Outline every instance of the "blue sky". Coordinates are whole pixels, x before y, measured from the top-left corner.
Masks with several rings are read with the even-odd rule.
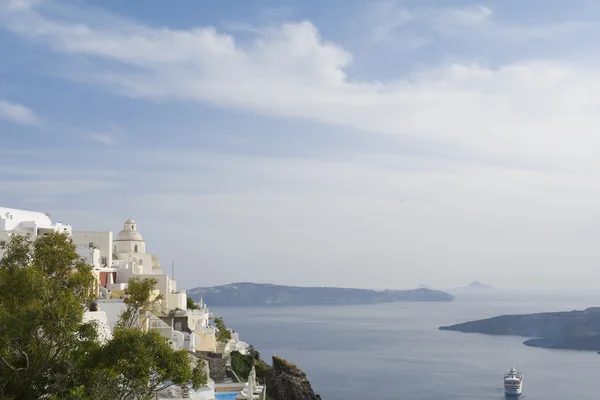
[[[600,5],[597,1],[485,1],[283,1],[171,2],[0,0],[0,198],[3,206],[52,212],[53,218],[85,230],[120,230],[122,221],[131,216],[165,266],[175,261],[178,279],[185,288],[247,280],[288,284],[402,288],[424,284],[445,287],[465,284],[475,279],[505,288],[597,288],[600,276],[598,246],[600,113],[598,45],[593,38],[599,33]]]

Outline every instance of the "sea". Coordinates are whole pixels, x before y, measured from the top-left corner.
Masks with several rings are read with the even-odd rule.
[[[600,356],[594,352],[532,348],[521,344],[526,338],[462,333],[437,330],[441,326],[500,315],[573,310],[599,305],[600,301],[584,300],[514,300],[459,300],[441,303],[409,302],[368,305],[269,307],[213,307],[211,311],[225,320],[226,324],[240,334],[240,339],[255,346],[261,353],[261,357],[269,362],[272,355],[278,355],[298,365],[307,375],[315,391],[325,400],[367,399],[371,400],[414,399],[467,400],[504,399],[502,378],[505,370],[515,364],[524,374],[524,392],[520,400],[597,400],[600,387]]]

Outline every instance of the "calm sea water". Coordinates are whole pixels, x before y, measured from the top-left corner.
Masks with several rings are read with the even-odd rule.
[[[600,355],[590,352],[537,349],[522,345],[523,338],[490,336],[439,331],[438,326],[498,315],[548,311],[567,311],[596,305],[591,301],[458,301],[449,303],[403,303],[357,306],[277,307],[243,308],[212,308],[215,315],[224,317],[227,324],[240,333],[241,339],[256,346],[266,360],[274,353],[294,362],[306,372],[316,392],[327,400],[345,400],[351,398],[368,398],[376,400],[399,399],[465,399],[504,399],[502,384],[503,371],[514,364],[524,372],[524,400],[597,400],[600,387]]]

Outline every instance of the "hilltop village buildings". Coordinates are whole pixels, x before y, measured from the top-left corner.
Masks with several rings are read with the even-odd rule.
[[[55,232],[66,233],[75,245],[77,253],[92,267],[96,278],[97,306],[85,312],[84,321],[93,319],[98,321],[100,340],[109,340],[112,336],[112,331],[124,306],[124,298],[130,277],[151,278],[156,280],[155,292],[162,297],[155,310],[140,316],[140,326],[144,329],[155,329],[168,339],[173,347],[187,350],[191,352],[220,353],[225,354],[235,350],[247,353],[247,344],[239,341],[238,335],[234,333],[233,338],[228,344],[216,343],[216,328],[210,325],[212,315],[206,305],[200,302],[194,310],[188,309],[186,291],[177,289],[176,280],[163,272],[158,256],[147,252],[146,244],[133,219],[127,219],[118,233],[74,230],[72,226],[59,222],[53,223],[49,214],[0,207],[0,258],[2,258],[5,247],[12,235],[29,235],[34,241],[37,236]],[[180,398],[195,398],[199,400],[214,400],[214,382],[210,381],[208,387],[190,394],[187,389],[182,391]],[[178,398],[173,392],[164,398]]]
[[[69,235],[76,247],[77,252],[92,268],[97,280],[97,294],[100,311],[105,311],[112,327],[121,310],[126,289],[130,278],[137,277],[141,279],[150,278],[157,280],[156,292],[162,296],[158,309],[142,321],[150,328],[158,329],[163,335],[171,340],[175,347],[200,351],[216,351],[215,328],[209,325],[209,319],[213,316],[203,304],[196,310],[187,310],[187,299],[185,291],[177,290],[176,281],[163,272],[158,257],[146,252],[146,244],[137,228],[135,221],[131,219],[126,220],[122,229],[114,238],[112,232],[76,231],[69,224],[53,223],[47,214],[36,212],[4,208],[0,208],[0,258],[4,252],[3,248],[13,234],[25,234],[34,239],[38,236],[54,231],[63,232]]]

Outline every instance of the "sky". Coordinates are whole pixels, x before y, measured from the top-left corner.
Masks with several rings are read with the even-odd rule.
[[[175,263],[175,278],[183,289],[244,281],[310,286],[315,285],[374,288],[455,287],[476,280],[505,289],[600,289],[600,46],[595,38],[600,32],[600,1],[517,0],[472,2],[459,0],[418,1],[252,0],[155,2],[110,0],[92,1],[0,0],[0,206],[50,212],[53,220],[71,224],[75,230],[121,230],[124,219],[134,217],[151,253],[157,254],[167,272]]]

